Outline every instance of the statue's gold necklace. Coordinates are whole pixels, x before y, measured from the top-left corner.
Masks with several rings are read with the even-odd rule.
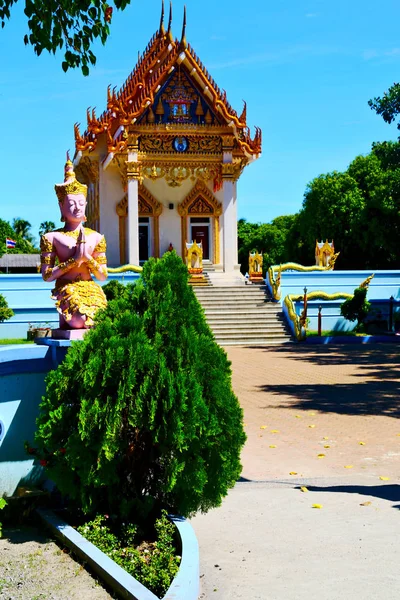
[[[81,229],[78,227],[77,229],[72,231],[68,231],[64,230],[64,228],[57,230],[58,232],[71,237],[75,239],[77,239],[80,233]],[[84,230],[85,235],[88,235],[93,232],[93,230],[89,228],[85,227]]]

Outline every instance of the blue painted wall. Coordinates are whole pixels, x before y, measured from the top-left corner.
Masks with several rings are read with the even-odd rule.
[[[357,287],[371,274],[375,274],[370,284],[367,297],[376,312],[381,312],[383,319],[388,319],[389,309],[389,300],[392,295],[397,301],[394,307],[395,312],[400,311],[400,271],[339,271],[317,272],[294,272],[286,271],[281,274],[281,296],[282,302],[288,294],[303,295],[306,286],[308,293],[315,291],[323,291],[329,294],[339,292],[352,294]],[[350,323],[340,316],[340,306],[344,300],[330,301],[308,301],[308,316],[310,320],[309,329],[316,330],[318,326],[317,316],[319,304],[322,306],[322,329],[327,330],[341,330],[345,331],[353,329],[357,323]],[[299,301],[296,305],[296,311],[299,315],[303,309],[303,303]]]
[[[25,346],[1,346],[0,349],[0,448],[0,495],[12,495],[18,486],[38,482],[42,477],[42,467],[34,465],[34,459],[26,454],[24,447],[25,440],[33,443],[39,404],[45,391],[45,377],[49,370],[54,367],[52,349],[46,346],[29,345]],[[62,360],[67,350],[60,347],[57,358],[58,362]]]
[[[55,304],[51,297],[51,291],[54,286],[54,282],[50,283],[44,282],[40,274],[0,274],[0,292],[6,299],[10,308],[12,308],[15,314],[10,320],[0,324],[0,339],[26,338],[28,328],[30,323],[43,325],[49,323],[51,327],[58,327],[58,314],[55,308]],[[138,279],[139,275],[134,273],[126,274],[110,274],[106,282],[97,282],[103,285],[112,280],[116,280],[125,283],[133,282]]]

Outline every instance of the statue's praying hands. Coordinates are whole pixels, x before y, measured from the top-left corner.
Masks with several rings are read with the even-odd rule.
[[[98,309],[106,306],[106,298],[100,286],[93,281],[92,275],[103,282],[107,277],[106,250],[106,242],[104,236],[94,230],[84,227],[82,223],[86,220],[85,214],[87,187],[76,180],[71,161],[67,161],[65,168],[65,182],[55,186],[63,221],[66,223],[63,228],[45,234],[41,239],[41,269],[43,278],[47,281],[56,281],[53,294],[60,317],[60,329],[86,329],[92,326],[95,313]]]

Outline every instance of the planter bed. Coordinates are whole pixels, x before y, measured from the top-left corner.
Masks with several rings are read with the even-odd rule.
[[[392,334],[390,335],[359,335],[349,336],[351,335],[343,336],[339,335],[329,336],[311,336],[306,338],[302,343],[311,344],[311,345],[318,344],[355,344],[378,343],[400,343],[400,335]]]
[[[56,537],[72,550],[75,554],[85,562],[122,598],[129,600],[159,600],[159,598],[123,569],[104,553],[86,539],[72,527],[66,523],[52,511],[42,509],[38,509],[38,514]],[[179,534],[182,547],[182,555],[179,570],[162,600],[197,600],[199,593],[199,556],[197,539],[191,526],[183,517],[169,516],[170,520],[175,524]]]

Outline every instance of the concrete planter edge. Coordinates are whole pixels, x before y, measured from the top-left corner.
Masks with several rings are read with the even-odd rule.
[[[56,537],[73,550],[76,555],[83,560],[122,598],[129,600],[158,600],[160,599],[118,565],[110,558],[50,510],[38,509],[37,511],[40,517]],[[198,543],[193,529],[185,518],[170,515],[169,517],[176,527],[181,538],[182,554],[179,570],[170,587],[162,600],[197,600],[199,593],[199,556]]]

